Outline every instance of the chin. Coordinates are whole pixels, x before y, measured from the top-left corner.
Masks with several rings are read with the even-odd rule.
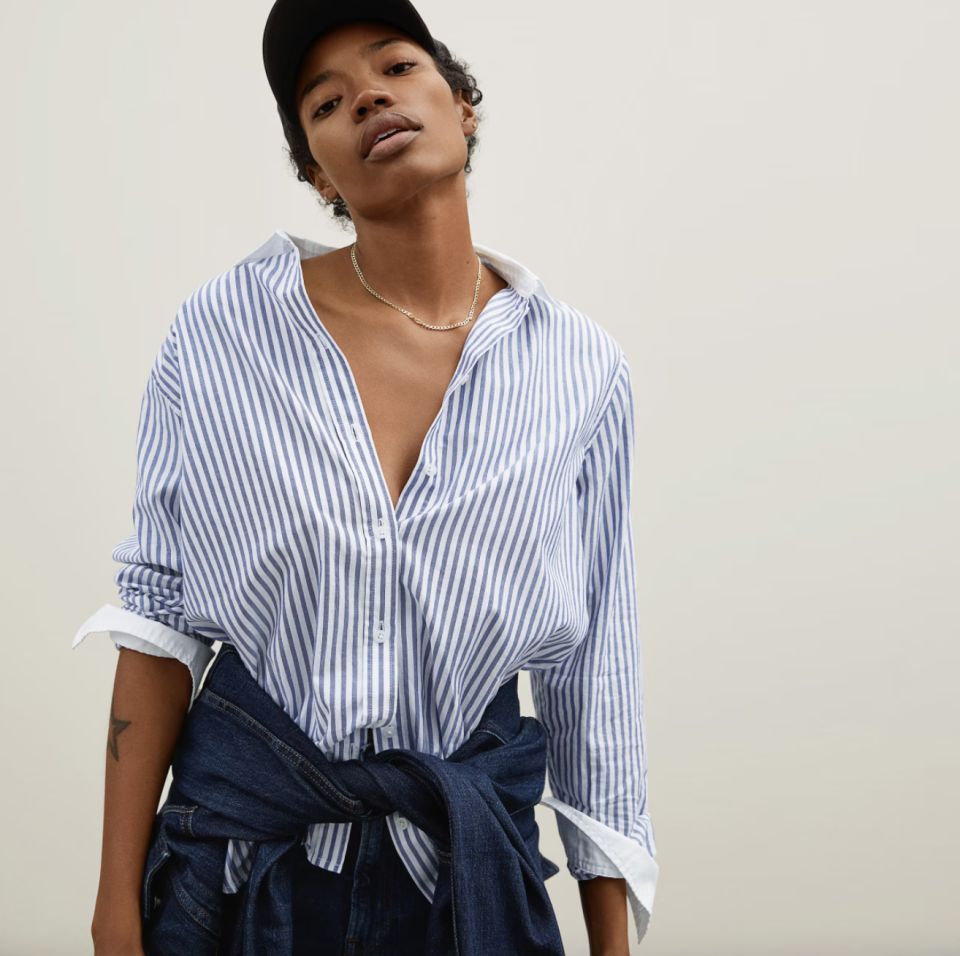
[[[368,190],[359,202],[352,202],[344,197],[353,216],[354,212],[361,217],[371,219],[381,218],[421,202],[435,198],[440,201],[466,194],[463,167],[464,160],[458,166],[448,163],[439,167],[435,164],[426,168],[421,162],[403,163],[397,162],[376,188]]]

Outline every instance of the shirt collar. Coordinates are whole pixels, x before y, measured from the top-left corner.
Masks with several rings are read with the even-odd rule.
[[[474,248],[479,258],[497,273],[524,298],[529,298],[535,294],[545,295],[546,291],[540,279],[530,270],[515,260],[488,247],[474,243]],[[334,251],[336,247],[325,245],[278,230],[258,248],[238,262],[237,266],[296,251],[301,260]]]

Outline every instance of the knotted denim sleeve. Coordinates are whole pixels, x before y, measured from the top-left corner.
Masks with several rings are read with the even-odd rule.
[[[144,946],[148,956],[216,956],[220,931],[223,869],[228,839],[251,840],[256,846],[252,873],[242,890],[241,956],[288,956],[292,951],[292,853],[310,823],[358,821],[400,811],[437,842],[441,864],[427,932],[428,956],[563,956],[562,942],[544,880],[558,868],[540,855],[534,809],[542,796],[546,770],[546,742],[543,727],[533,718],[520,716],[516,676],[503,685],[468,740],[446,759],[401,749],[385,750],[363,761],[329,762],[287,714],[255,683],[232,646],[224,645],[184,726],[173,762],[174,783],[154,825],[143,886]]]

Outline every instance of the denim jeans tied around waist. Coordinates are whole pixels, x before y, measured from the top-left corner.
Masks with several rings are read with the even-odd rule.
[[[542,797],[546,767],[545,729],[533,718],[520,716],[516,676],[502,686],[472,735],[447,759],[400,749],[386,750],[359,760],[330,762],[295,723],[254,681],[231,646],[224,644],[183,727],[173,762],[174,783],[156,818],[143,883],[144,948],[149,956],[217,956],[223,908],[222,880],[228,839],[252,840],[257,844],[251,875],[243,887],[236,952],[245,956],[292,956],[292,893],[295,856],[309,823],[373,820],[399,810],[436,842],[440,858],[438,882],[427,925],[425,956],[561,956],[564,949],[544,881],[559,869],[539,853],[534,807]]]

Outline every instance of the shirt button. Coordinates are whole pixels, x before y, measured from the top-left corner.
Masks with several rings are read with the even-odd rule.
[[[428,464],[424,469],[427,476],[431,477],[435,475],[437,471],[436,466],[432,464]]]
[[[406,818],[402,817],[397,817],[397,825],[402,832],[408,828],[409,822]]]
[[[386,726],[384,729],[385,736],[389,738],[393,737],[394,732],[394,728],[391,726]]]
[[[386,632],[382,625],[376,633],[376,641],[379,643],[383,643],[386,639]]]

